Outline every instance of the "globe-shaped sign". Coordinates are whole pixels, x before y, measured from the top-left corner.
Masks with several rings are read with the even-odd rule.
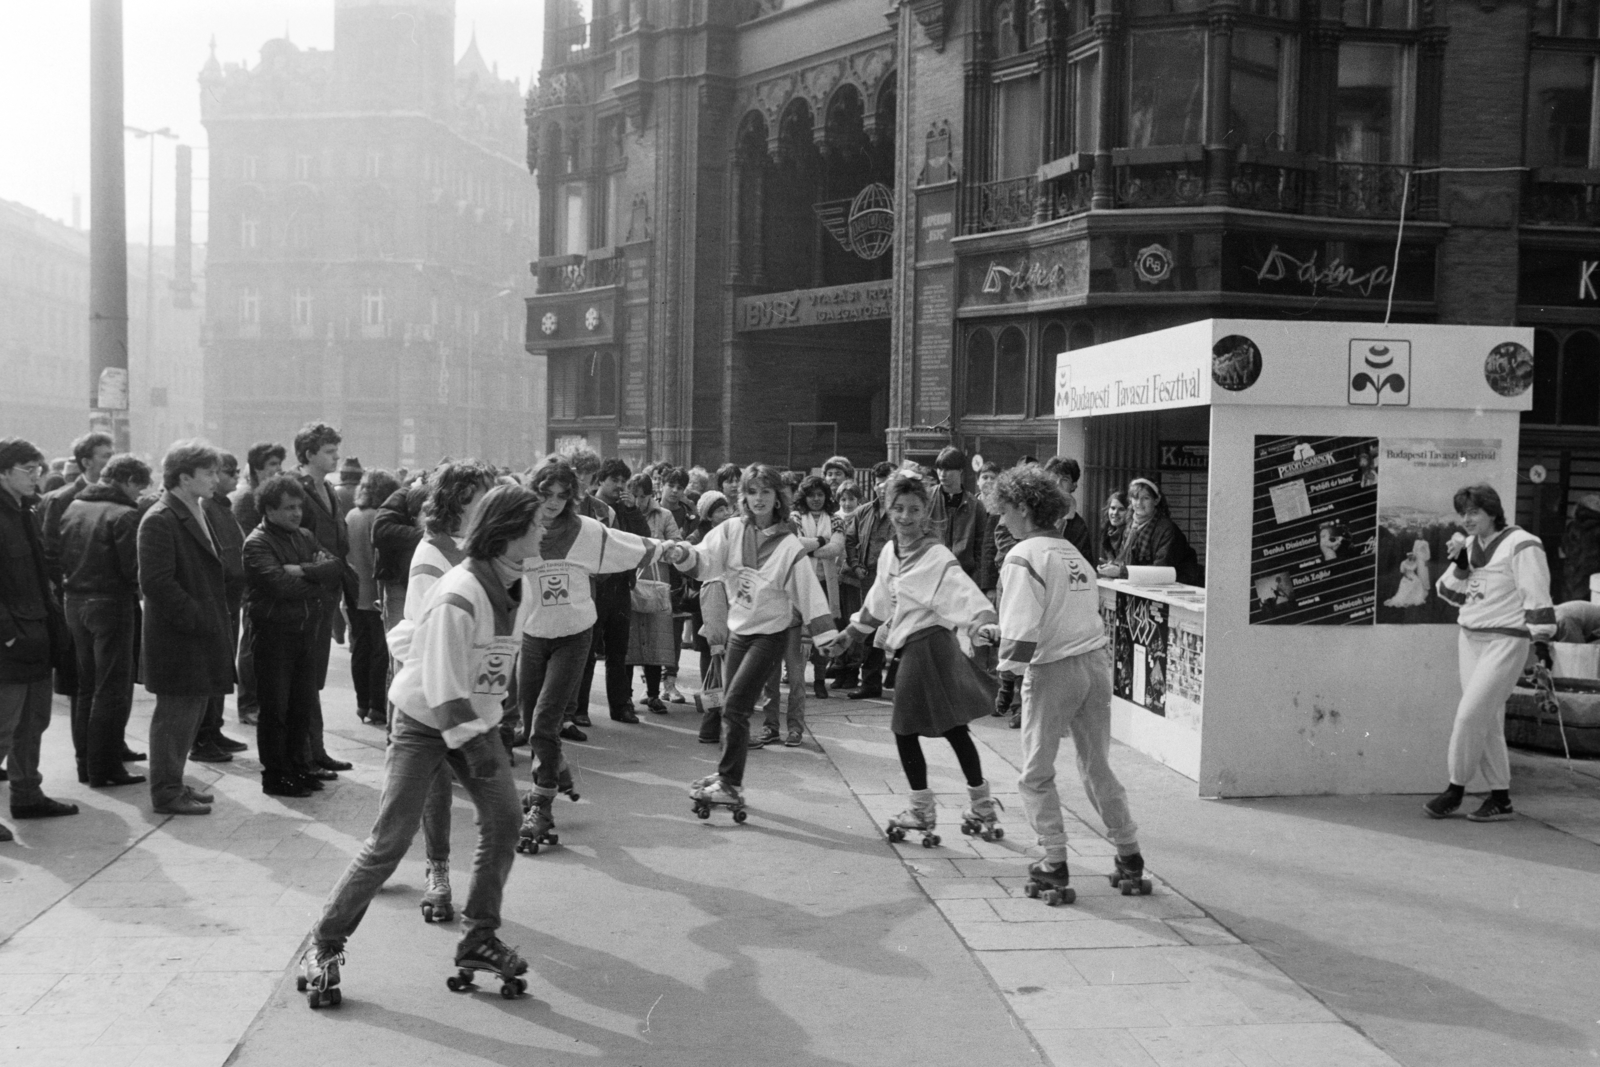
[[[852,201],[848,217],[848,230],[851,246],[859,257],[868,260],[879,258],[890,249],[895,229],[894,201],[891,191],[881,183],[873,183],[862,189]]]

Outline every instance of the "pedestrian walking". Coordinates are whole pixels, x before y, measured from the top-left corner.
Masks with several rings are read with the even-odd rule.
[[[1530,645],[1546,669],[1552,664],[1548,642],[1556,635],[1556,614],[1549,592],[1551,575],[1540,539],[1508,522],[1499,495],[1493,487],[1481,483],[1457,490],[1452,503],[1466,531],[1453,536],[1445,549],[1451,563],[1435,584],[1442,599],[1458,608],[1458,652],[1461,695],[1451,733],[1448,752],[1449,787],[1424,806],[1432,818],[1447,818],[1460,807],[1466,788],[1480,773],[1490,790],[1488,798],[1466,818],[1475,822],[1506,821],[1515,815],[1510,796],[1510,763],[1504,735],[1506,702],[1529,662]]]
[[[967,723],[986,715],[993,698],[993,683],[961,649],[956,630],[972,635],[998,621],[995,609],[952,552],[932,530],[934,489],[919,475],[902,471],[891,478],[886,494],[895,538],[883,548],[877,568],[877,578],[865,602],[829,650],[837,655],[876,630],[883,645],[901,657],[890,726],[911,793],[911,807],[893,818],[887,827],[891,841],[898,841],[911,829],[936,843],[937,811],[920,737],[942,737],[951,745],[965,778],[970,803],[963,814],[963,829],[991,840],[999,836],[995,802]]]
[[[1070,733],[1088,799],[1100,817],[1116,850],[1115,877],[1141,881],[1144,864],[1124,788],[1110,766],[1111,663],[1092,565],[1057,527],[1068,512],[1068,500],[1058,479],[1031,464],[1001,473],[994,490],[1003,523],[1017,540],[1003,561],[998,626],[984,635],[999,640],[999,670],[1022,677],[1021,741],[1023,766],[1018,785],[1026,814],[1045,856],[1027,868],[1033,882],[1064,890],[1069,880],[1061,803],[1055,782],[1055,761],[1061,739]]]
[[[221,455],[205,442],[189,440],[175,443],[163,459],[163,495],[141,520],[138,536],[138,573],[143,602],[142,664],[144,686],[157,696],[149,734],[151,799],[157,814],[209,815],[214,798],[184,783],[184,767],[210,698],[231,692],[235,677],[227,594],[227,571],[204,504],[214,492]]]
[[[465,543],[467,559],[449,571],[433,589],[391,691],[397,708],[385,764],[385,782],[373,831],[329,897],[302,961],[301,981],[311,1006],[338,1004],[345,943],[356,930],[372,900],[402,860],[417,832],[428,787],[442,766],[448,765],[465,787],[477,811],[478,842],[454,965],[467,970],[490,969],[519,992],[527,964],[498,938],[504,886],[514,862],[520,808],[507,752],[497,736],[503,698],[517,661],[516,600],[524,559],[536,555],[541,533],[535,522],[540,498],[520,486],[506,484],[489,491]]]

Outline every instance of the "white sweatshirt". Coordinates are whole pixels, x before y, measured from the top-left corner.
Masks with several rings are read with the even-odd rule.
[[[928,538],[903,557],[895,540],[885,545],[877,565],[877,576],[860,610],[852,617],[850,628],[863,635],[876,628],[883,637],[883,646],[890,651],[902,648],[913,634],[933,626],[951,630],[994,623],[998,615],[976,583],[966,575],[953,553],[937,539]]]
[[[721,579],[729,600],[728,628],[732,634],[750,635],[781,632],[793,625],[796,612],[808,636],[820,646],[837,635],[835,621],[809,558],[790,524],[780,522],[762,531],[743,517],[733,517],[711,530],[683,563],[677,564],[680,570],[702,581]]]
[[[456,539],[445,536],[433,536],[420,541],[414,552],[408,575],[407,591],[401,621],[389,629],[386,640],[391,656],[402,663],[407,656],[416,625],[422,616],[429,595],[437,583],[454,566],[466,558]]]
[[[580,633],[594,624],[597,617],[589,580],[593,575],[627,571],[654,564],[668,544],[605,526],[595,519],[569,512],[557,521],[542,538],[539,554],[523,561],[524,578],[518,628],[527,635],[542,638],[556,638]]]
[[[1043,664],[1092,651],[1106,645],[1107,639],[1099,610],[1099,593],[1094,569],[1074,545],[1054,530],[1036,532],[1018,542],[1006,556],[1001,569],[999,670],[1020,674],[1030,664]]]
[[[457,749],[472,737],[495,729],[503,716],[502,702],[515,668],[520,642],[514,626],[515,606],[487,563],[469,560],[451,569],[434,587],[412,635],[408,653],[390,688],[389,699],[403,714],[440,731],[447,746]]]
[[[1539,538],[1518,527],[1511,525],[1498,533],[1485,549],[1473,537],[1469,551],[1470,570],[1464,571],[1452,564],[1435,583],[1442,599],[1458,607],[1458,623],[1464,630],[1549,641],[1554,638],[1556,629],[1555,611],[1549,594],[1550,578],[1546,556]]]

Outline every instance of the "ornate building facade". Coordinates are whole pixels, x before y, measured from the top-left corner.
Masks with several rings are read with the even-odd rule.
[[[300,424],[320,418],[342,429],[345,452],[372,466],[415,466],[467,455],[522,467],[545,445],[544,360],[527,354],[520,343],[527,266],[535,254],[536,190],[523,165],[522,92],[486,65],[474,41],[455,59],[453,0],[336,0],[333,50],[300,49],[285,38],[265,43],[256,67],[209,61],[199,77],[211,158],[206,384],[208,434],[236,450],[258,440],[288,441]]]
[[[1556,531],[1572,496],[1600,488],[1600,16],[1596,0],[1540,0],[1528,5],[1455,0],[764,0],[721,4],[602,1],[548,5],[543,71],[528,104],[529,160],[544,193],[537,295],[529,299],[529,349],[552,359],[551,432],[612,440],[623,454],[710,463],[729,457],[811,466],[836,443],[856,460],[930,452],[949,442],[1002,462],[1055,451],[1055,357],[1060,352],[1214,315],[1535,325],[1538,383],[1520,447],[1551,472],[1546,482],[1523,484],[1523,517]],[[1132,470],[1159,467],[1156,428],[1089,423],[1086,500]]]

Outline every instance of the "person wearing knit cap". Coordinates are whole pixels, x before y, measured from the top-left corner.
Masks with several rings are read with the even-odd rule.
[[[700,495],[696,503],[697,518],[703,523],[708,521],[713,511],[718,507],[729,507],[728,499],[722,492],[715,490],[708,490]]]
[[[1173,567],[1177,582],[1193,585],[1203,584],[1203,575],[1195,551],[1168,513],[1160,489],[1151,480],[1141,477],[1130,480],[1128,492],[1131,512],[1118,558],[1098,567],[1099,574],[1108,577],[1126,577],[1128,566],[1152,566]]]
[[[831,456],[822,466],[822,477],[828,484],[831,493],[836,496],[843,485],[854,482],[855,478],[855,470],[850,460],[842,455]]]

